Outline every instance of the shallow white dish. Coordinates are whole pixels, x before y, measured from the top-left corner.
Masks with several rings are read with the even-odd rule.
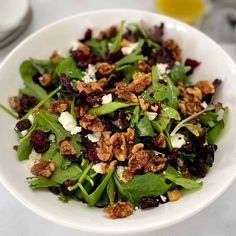
[[[193,193],[186,194],[179,201],[162,205],[156,209],[137,211],[131,216],[127,218],[116,220],[107,219],[103,214],[101,209],[88,207],[84,204],[72,201],[68,204],[64,204],[57,200],[56,196],[46,191],[31,191],[28,187],[25,178],[28,174],[23,164],[16,160],[16,154],[12,147],[17,141],[16,136],[12,128],[16,121],[0,110],[0,138],[1,142],[0,151],[0,178],[3,185],[22,203],[36,213],[49,220],[73,228],[91,232],[112,234],[113,233],[140,233],[169,226],[187,218],[201,210],[223,193],[234,180],[236,175],[236,148],[234,144],[236,129],[231,118],[236,115],[236,84],[234,80],[236,76],[236,65],[230,58],[219,46],[206,36],[193,28],[170,18],[152,13],[121,9],[123,10],[105,10],[81,14],[67,18],[50,25],[35,33],[25,40],[9,54],[0,67],[0,79],[1,83],[0,94],[0,103],[7,105],[7,100],[10,95],[15,95],[22,84],[18,69],[21,62],[28,57],[41,58],[47,58],[55,48],[66,54],[73,41],[82,37],[87,28],[93,29],[95,34],[101,30],[113,24],[117,24],[124,19],[130,22],[139,22],[143,20],[151,26],[165,22],[165,38],[173,38],[180,44],[184,56],[196,59],[202,62],[201,66],[195,71],[193,79],[212,79],[219,78],[223,80],[223,84],[220,88],[217,99],[229,107],[230,113],[227,127],[218,144],[219,149],[216,154],[213,168],[204,180],[204,185],[201,190]]]

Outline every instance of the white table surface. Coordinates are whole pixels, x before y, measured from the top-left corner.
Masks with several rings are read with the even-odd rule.
[[[208,207],[196,215],[167,229],[164,229],[146,234],[152,236],[157,235],[161,235],[189,236],[193,235],[206,236],[236,236],[236,206],[235,202],[236,196],[236,181],[224,194]],[[33,18],[31,23],[27,29],[16,41],[4,48],[0,49],[0,63],[4,58],[16,45],[33,32],[53,21],[77,13],[96,9],[111,8],[124,8],[139,9],[153,11],[153,0],[31,0],[33,12]],[[51,236],[62,236],[66,235],[75,236],[93,236],[90,234],[74,230],[49,222],[35,214],[25,207],[6,191],[4,187],[0,184],[0,236],[40,236],[44,235]],[[236,46],[223,45],[231,55],[236,61]]]

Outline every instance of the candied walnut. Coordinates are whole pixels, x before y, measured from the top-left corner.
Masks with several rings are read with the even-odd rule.
[[[21,113],[23,108],[22,108],[21,104],[21,100],[19,96],[10,96],[12,97],[8,97],[10,98],[8,99],[10,107],[18,113],[18,114]]]
[[[214,94],[215,92],[215,88],[212,82],[213,81],[207,80],[204,80],[200,81],[196,83],[196,87],[198,87],[201,91],[203,95],[204,96],[205,96],[209,94]]]
[[[119,201],[115,203],[113,203],[104,208],[104,214],[108,217],[114,219],[119,218],[123,218],[128,216],[132,214],[134,210],[134,206],[128,201],[123,202]]]
[[[149,104],[145,101],[143,97],[139,96],[138,97],[139,104],[140,106],[142,111],[147,111],[148,107],[149,109]]]
[[[128,47],[130,43],[127,39],[123,38],[122,39],[120,43],[120,47]]]
[[[150,110],[159,114],[161,109],[161,103],[159,102],[155,102],[151,104],[150,109]]]
[[[196,87],[189,87],[185,89],[187,90],[186,91],[187,95],[191,95],[193,96],[192,100],[194,101],[198,101],[202,100],[202,93],[200,89]]]
[[[134,173],[138,170],[140,170],[148,163],[148,159],[149,157],[147,153],[143,150],[144,146],[144,144],[140,143],[136,144],[135,144],[132,149],[131,152],[128,157],[129,161],[128,162],[128,166],[127,170],[128,170]]]
[[[171,53],[174,60],[175,59],[177,61],[181,62],[182,60],[181,50],[179,46],[176,41],[175,41],[172,39],[168,39],[163,42],[163,46],[168,49]]]
[[[75,155],[76,153],[76,151],[73,146],[72,147],[68,140],[65,139],[61,141],[60,144],[60,153],[63,155]]]
[[[180,191],[175,189],[175,190],[168,191],[167,194],[169,201],[175,201],[181,198],[182,196],[181,192]]]
[[[201,102],[185,102],[185,105],[186,109],[190,115],[191,114],[197,113],[199,112],[203,109],[201,105]]]
[[[112,26],[107,29],[106,28],[105,35],[107,38],[111,38],[115,36],[117,34],[118,30],[117,26],[115,25]]]
[[[93,133],[98,132],[103,132],[105,129],[106,128],[105,124],[101,123],[103,122],[98,118],[96,114],[85,114],[80,120],[80,126],[84,128],[85,129],[91,130]]]
[[[60,99],[62,100],[58,100],[54,102],[49,103],[46,108],[47,108],[48,111],[54,113],[61,113],[69,109],[70,109],[71,105],[71,101],[68,99]]]
[[[138,69],[145,73],[147,73],[151,72],[151,68],[145,61],[141,60],[140,59],[137,63],[137,65]]]
[[[115,66],[106,62],[98,62],[96,65],[96,70],[101,76],[108,77],[110,75],[111,75],[115,68]]]
[[[117,163],[117,160],[114,160],[109,163],[101,163],[101,167],[102,173],[105,173],[103,174],[110,172],[112,170],[113,170]]]
[[[104,78],[102,79],[101,79],[96,82],[84,83],[86,82],[78,82],[77,85],[77,90],[81,93],[87,95],[91,94],[95,94],[103,92],[103,90],[107,82],[107,80],[108,79]]]
[[[39,83],[44,87],[45,87],[51,84],[52,79],[52,75],[48,73],[43,74],[40,78],[39,76]]]
[[[188,169],[185,170],[181,172],[181,173],[183,177],[190,179],[192,178],[192,176]]]
[[[128,131],[123,133],[126,139],[127,146],[128,145],[133,145],[134,143],[134,137],[135,133],[133,128],[129,128],[126,130]]]
[[[112,135],[110,139],[110,143],[113,147],[113,153],[117,160],[121,161],[125,161],[126,157],[127,159],[127,154],[126,139],[123,133],[116,133]]]
[[[165,158],[165,157],[161,155],[156,155],[154,152],[149,159],[148,162],[144,167],[144,173],[151,172],[156,172],[162,170],[164,170],[166,166],[167,158]]]
[[[105,35],[105,32],[104,31],[100,31],[99,34],[94,38],[98,41],[102,41],[100,40],[104,39]]]
[[[110,143],[110,136],[111,132],[103,132],[102,136],[97,143],[98,145],[98,147],[96,149],[98,158],[102,161],[106,161],[111,160],[111,159],[113,155],[112,149],[113,149],[112,145]]]
[[[89,47],[85,44],[80,42],[79,45],[78,49],[81,51],[82,51],[82,52],[85,56],[90,54],[90,47]]]
[[[78,104],[75,108],[75,113],[77,118],[81,118],[83,116],[87,113],[89,109],[88,105],[84,104]]]
[[[164,133],[160,133],[159,135],[155,136],[154,135],[153,141],[154,145],[158,148],[163,149],[165,149],[167,145],[166,139]]]
[[[58,63],[60,61],[61,57],[61,56],[58,51],[54,51],[50,57],[50,60],[54,63]]]
[[[130,171],[127,169],[125,169],[122,175],[123,178],[127,181],[131,180],[134,176],[134,173]]]
[[[129,102],[133,102],[138,103],[138,99],[136,95],[134,93],[130,92],[128,88],[121,84],[119,84],[116,86],[116,90],[115,93],[118,97],[119,98],[123,99]]]
[[[38,162],[32,166],[31,171],[32,174],[38,176],[42,176],[47,177],[51,176],[54,171],[55,171],[56,167],[56,165],[54,161],[40,160],[38,161],[40,162]]]
[[[180,110],[181,113],[185,115],[186,115],[187,111],[186,107],[185,102],[183,102],[183,101],[179,103],[178,106]]]
[[[128,85],[128,90],[131,90],[129,91],[137,94],[143,92],[146,88],[148,86],[152,83],[152,80],[151,73],[146,73],[148,74],[141,72],[136,72],[138,73],[134,73],[133,77],[133,81]]]

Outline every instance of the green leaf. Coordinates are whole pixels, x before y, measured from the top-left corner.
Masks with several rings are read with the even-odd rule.
[[[148,117],[146,113],[145,113],[144,117],[139,121],[136,127],[138,132],[139,136],[154,136],[155,134],[153,129],[152,124]]]
[[[183,82],[185,85],[189,85],[190,83],[189,79],[186,74],[191,68],[192,67],[186,66],[180,64],[178,65],[174,65],[174,66],[171,71],[170,76],[174,84],[176,85],[178,82],[183,81]]]
[[[46,60],[36,59],[30,58],[30,61],[35,69],[41,74],[48,73],[53,74],[54,70],[55,70],[56,64],[50,60]]]
[[[179,90],[173,83],[169,77],[166,77],[167,81],[167,87],[166,94],[167,92],[166,96],[168,100],[167,105],[175,109],[179,108],[178,107],[178,100]]]
[[[112,103],[108,103],[103,105],[99,107],[91,108],[88,112],[88,114],[95,114],[99,116],[111,113],[119,109],[137,105],[136,103],[132,103],[116,102],[110,102]]]
[[[117,51],[120,47],[120,42],[121,42],[124,29],[125,22],[126,21],[122,20],[119,28],[119,31],[115,37],[114,42],[113,42],[111,47],[110,50],[111,53]]]
[[[152,85],[154,90],[157,90],[159,86],[158,83],[159,78],[159,74],[158,71],[157,66],[152,66]]]
[[[198,119],[201,124],[207,127],[210,127],[211,128],[215,126],[217,122],[217,113],[214,111],[210,111],[208,112],[203,113],[205,114],[200,115]]]
[[[52,180],[48,178],[40,176],[36,177],[33,177],[27,178],[28,183],[30,188],[33,190],[37,189],[38,188],[42,188],[55,187],[59,187],[60,185]]]
[[[83,75],[82,76],[82,71],[77,67],[76,63],[72,57],[68,57],[64,59],[57,65],[56,69],[56,73],[57,73],[59,77],[61,74],[65,74],[68,78],[73,79],[81,79]]]
[[[202,183],[199,183],[194,180],[185,178],[175,169],[169,165],[167,169],[164,174],[164,177],[177,185],[178,185],[184,188],[185,189],[191,190],[194,189],[198,189],[202,187]]]
[[[140,107],[138,106],[136,106],[133,112],[132,118],[130,124],[131,127],[133,127],[138,123],[139,119],[140,111]]]
[[[30,143],[30,139],[28,138],[23,140],[22,138],[22,141],[20,141],[17,151],[18,160],[20,161],[25,160],[27,160],[32,150],[32,144]]]
[[[28,80],[29,78],[33,79],[32,78],[37,72],[36,68],[31,64],[33,63],[29,60],[26,60],[22,62],[20,66],[20,72],[21,76],[23,79],[24,80]]]
[[[92,50],[94,53],[98,53],[103,59],[105,59],[107,51],[108,40],[106,39],[102,39],[104,40],[99,41],[95,39],[90,39],[85,42],[85,44],[92,48]]]
[[[190,123],[186,123],[181,126],[186,128],[192,133],[196,136],[199,136],[202,130],[201,124],[197,123],[197,124]]]
[[[116,194],[116,186],[113,179],[114,178],[110,178],[110,179],[107,185],[106,191],[109,201],[109,203],[114,203]]]
[[[124,184],[120,182],[118,177],[115,174],[115,182],[119,192],[124,200],[128,200],[134,204],[136,206],[137,206],[142,198],[147,197],[156,197],[167,192],[171,186],[171,184],[166,184],[165,179],[162,174],[146,173],[148,174],[140,175],[135,175],[133,179],[128,182]]]

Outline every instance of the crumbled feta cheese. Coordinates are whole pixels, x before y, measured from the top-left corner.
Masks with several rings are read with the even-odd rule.
[[[95,65],[89,64],[87,69],[84,73],[83,71],[83,75],[82,79],[85,83],[96,82],[96,70]]]
[[[34,121],[34,115],[32,114],[30,115],[29,115],[28,119],[31,123],[32,125]]]
[[[126,47],[122,47],[121,50],[123,54],[124,55],[129,55],[130,54],[137,48],[138,44],[139,43],[128,43],[130,44]]]
[[[139,210],[139,207],[137,205],[135,208],[135,211]]]
[[[168,198],[163,195],[160,195],[160,198],[162,202],[166,202],[167,199]]]
[[[209,106],[208,105],[204,100],[201,104],[201,107],[205,109]]]
[[[171,136],[171,141],[173,148],[180,148],[184,145],[186,144],[185,137],[183,134],[177,133],[175,135]]]
[[[76,122],[72,115],[69,112],[65,111],[67,112],[62,112],[58,120],[62,125],[64,129],[72,133],[70,134],[73,135],[77,133],[81,132],[82,128],[76,125],[78,124]]]
[[[112,102],[112,94],[110,93],[111,94],[104,95],[102,98],[102,104],[106,104]]]
[[[165,154],[155,150],[151,150],[153,151],[155,155],[161,155],[165,156]]]
[[[95,172],[100,174],[104,174],[104,171],[102,169],[102,163],[99,163],[94,165],[93,164],[92,168]]]
[[[184,164],[183,160],[181,158],[177,158],[176,162],[177,160],[177,165],[180,167],[182,167]]]
[[[90,141],[94,143],[94,142],[98,142],[101,136],[101,132],[95,132],[97,133],[89,134],[88,133],[87,137]]]
[[[155,112],[146,112],[147,115],[149,120],[151,121],[155,119],[156,118],[158,114]]]
[[[217,121],[219,121],[223,119],[224,114],[224,110],[222,109],[216,111],[217,115]]]
[[[21,131],[21,135],[24,136],[27,134],[28,130],[29,129]]]
[[[33,148],[29,156],[29,160],[36,161],[36,160],[40,160],[41,158],[41,154],[36,152]]]
[[[157,64],[156,64],[158,71],[159,74],[162,75],[166,74],[167,72],[167,70],[168,64],[159,63]]]
[[[126,183],[128,181],[123,177],[123,173],[126,168],[126,167],[121,166],[117,166],[117,167],[116,171],[119,178],[122,182]]]
[[[55,142],[55,138],[56,138],[54,134],[50,134],[48,138],[49,141]]]
[[[75,41],[72,43],[72,47],[71,50],[74,51],[76,50],[80,47],[81,43],[79,41]]]

